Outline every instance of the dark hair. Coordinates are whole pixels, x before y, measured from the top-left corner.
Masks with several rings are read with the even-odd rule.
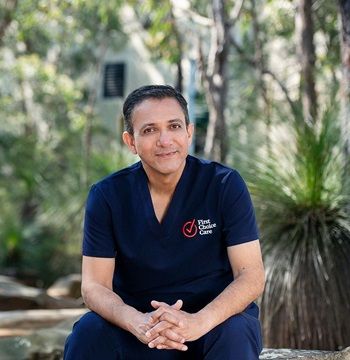
[[[173,98],[177,100],[183,111],[185,118],[186,125],[189,125],[189,116],[188,112],[187,103],[182,94],[169,85],[147,85],[136,89],[129,94],[126,99],[123,106],[123,114],[124,118],[125,128],[130,134],[133,134],[132,114],[135,107],[143,101],[150,98],[160,99],[167,98]]]

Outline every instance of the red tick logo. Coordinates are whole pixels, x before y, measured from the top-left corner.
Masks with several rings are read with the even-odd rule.
[[[182,229],[183,235],[189,238],[195,237],[194,236],[197,234],[198,230],[197,226],[195,223],[195,219],[192,220],[185,223]]]

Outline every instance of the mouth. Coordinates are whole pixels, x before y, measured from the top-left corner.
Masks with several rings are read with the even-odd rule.
[[[156,156],[162,158],[167,158],[172,156],[176,154],[178,152],[176,151],[167,151],[169,152],[156,153]]]

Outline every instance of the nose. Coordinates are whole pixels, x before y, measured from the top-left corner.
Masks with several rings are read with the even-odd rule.
[[[159,146],[165,147],[171,145],[172,141],[172,139],[171,135],[167,130],[166,132],[165,130],[160,132],[158,140],[158,146]]]

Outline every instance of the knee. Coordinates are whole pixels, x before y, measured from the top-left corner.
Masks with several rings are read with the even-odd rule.
[[[241,360],[252,359],[258,359],[260,353],[262,349],[262,345],[260,323],[258,319],[244,313],[242,313],[229,318],[210,332],[206,338],[205,342],[205,346],[208,356],[204,357],[207,359],[229,359],[233,358]]]
[[[99,315],[93,312],[88,312],[81,317],[73,326],[72,335],[78,338],[84,339],[84,341],[88,341],[91,339],[98,339],[111,325],[104,319]]]
[[[113,331],[113,325],[109,323],[99,315],[93,312],[89,312],[84,315],[74,324],[72,332],[66,340],[64,352],[64,360],[77,359],[93,359],[98,358],[102,348],[103,350],[111,352],[115,351],[111,346],[111,334]]]
[[[253,343],[258,349],[262,350],[262,345],[261,334],[260,321],[253,316],[244,312],[231,317],[223,323],[223,327],[219,330],[222,332],[221,336],[226,336],[232,342],[233,339],[238,342],[243,343]]]

